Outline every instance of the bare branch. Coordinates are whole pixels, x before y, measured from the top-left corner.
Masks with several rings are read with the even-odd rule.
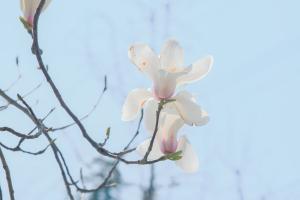
[[[22,111],[25,115],[26,114],[32,121],[33,119],[31,115],[25,107],[21,106],[18,102],[7,95],[4,91],[0,89],[0,96],[4,98],[8,103],[14,106],[18,109]]]
[[[13,129],[9,127],[0,127],[0,132],[8,132],[18,137],[26,139],[33,139],[37,138],[42,134],[39,132],[36,134],[32,135],[28,135],[18,132]]]
[[[29,91],[23,95],[21,96],[24,98],[28,97],[30,95],[40,88],[42,84],[41,82],[40,84],[39,84]],[[11,104],[9,101],[6,105],[2,106],[0,106],[0,111],[7,109]],[[1,92],[6,92],[9,90],[4,90]],[[0,96],[2,96],[1,93]],[[18,100],[15,101],[18,102]]]
[[[8,186],[10,198],[10,200],[15,200],[14,193],[14,191],[11,177],[9,168],[7,164],[6,160],[1,148],[0,149],[0,157],[4,171],[5,171],[6,178]]]
[[[143,200],[154,200],[155,198],[155,172],[154,165],[151,165],[150,168],[150,173],[149,186],[145,189],[144,190],[143,196]]]
[[[35,155],[40,155],[42,154],[49,148],[50,144],[49,144],[44,148],[41,150],[34,152],[29,151],[25,150],[24,150],[20,147],[20,143],[15,147],[14,148],[10,147],[7,146],[0,142],[0,146],[1,146],[6,149],[10,151],[17,152],[19,151],[20,152],[27,154],[37,156]]]
[[[63,178],[68,195],[71,200],[74,200],[74,198],[69,184],[67,178],[67,174],[66,176],[65,172],[63,168],[63,165],[59,157],[59,150],[55,143],[52,139],[47,132],[44,132],[44,134],[49,142],[51,147],[56,160],[58,164]]]
[[[147,161],[149,155],[152,150],[155,138],[156,138],[156,135],[158,131],[158,129],[160,114],[161,110],[163,109],[164,101],[161,101],[158,105],[158,109],[156,113],[156,120],[154,132],[150,142],[150,144],[146,153],[143,160],[146,161]]]

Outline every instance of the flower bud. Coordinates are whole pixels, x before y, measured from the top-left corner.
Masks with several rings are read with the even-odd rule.
[[[23,13],[22,21],[23,23],[26,22],[27,29],[28,27],[32,28],[33,24],[34,17],[37,9],[41,1],[42,0],[20,0],[21,5],[21,9]],[[43,7],[43,11],[48,6],[51,0],[46,0]]]

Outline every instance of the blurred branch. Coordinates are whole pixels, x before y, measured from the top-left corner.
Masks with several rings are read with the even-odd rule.
[[[148,188],[144,189],[143,198],[143,200],[154,200],[155,198],[155,172],[154,165],[151,165],[150,168],[150,175],[149,184]]]
[[[1,185],[0,186],[0,200],[3,200],[2,192]]]
[[[6,178],[8,186],[10,198],[10,200],[15,200],[14,193],[14,191],[11,177],[9,168],[4,155],[1,148],[0,149],[0,157],[4,171],[5,171]],[[2,200],[2,197],[1,198]]]
[[[235,173],[237,181],[237,191],[239,199],[240,200],[244,200],[244,195],[242,187],[242,182],[241,178],[242,179],[240,170],[238,169],[234,171],[236,172]]]

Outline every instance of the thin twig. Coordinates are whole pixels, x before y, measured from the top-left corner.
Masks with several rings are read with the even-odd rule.
[[[7,89],[3,90],[6,92],[8,91],[15,86],[22,77],[19,67],[19,60],[17,56],[16,58],[16,65],[18,73],[17,79],[10,84]]]
[[[0,127],[0,132],[8,132],[18,137],[26,139],[33,139],[37,138],[42,134],[40,133],[39,132],[33,135],[28,135],[18,132],[13,129],[9,127]]]
[[[0,96],[1,96],[10,104],[14,106],[18,109],[22,111],[25,114],[32,120],[33,120],[33,118],[26,108],[22,106],[15,100],[8,96],[4,91],[0,89]]]
[[[30,95],[35,92],[35,91],[41,87],[42,83],[39,84],[29,91],[23,95],[21,96],[24,98],[28,97]],[[11,104],[9,101],[6,105],[2,106],[0,106],[0,111],[7,109]],[[3,90],[2,92],[7,92],[7,90]],[[17,100],[16,102],[18,102]]]
[[[154,132],[150,142],[150,144],[146,153],[143,159],[145,161],[147,161],[149,155],[152,150],[153,146],[156,136],[156,135],[158,131],[159,120],[161,111],[163,109],[164,101],[162,101],[158,104],[158,108],[156,114],[156,120]]]
[[[87,114],[80,118],[80,121],[82,121],[88,118],[96,109],[100,103],[104,95],[107,90],[107,78],[105,75],[104,80],[104,87],[96,102],[89,112]],[[57,128],[53,128],[50,130],[54,132],[56,131],[63,130],[75,125],[77,124],[74,122]]]
[[[63,165],[59,157],[58,148],[55,143],[49,135],[48,133],[44,132],[44,134],[51,145],[51,148],[55,158],[58,164],[63,178],[68,195],[71,200],[74,200],[74,198],[69,184],[67,178],[67,174],[66,176],[65,172],[63,168]]]

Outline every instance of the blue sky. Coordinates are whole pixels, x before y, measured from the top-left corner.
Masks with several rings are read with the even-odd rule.
[[[127,93],[135,87],[150,87],[150,82],[132,65],[127,57],[127,49],[133,42],[146,42],[158,52],[164,41],[169,38],[176,38],[185,50],[186,64],[190,64],[203,56],[210,54],[214,56],[215,62],[212,70],[208,76],[200,82],[187,87],[212,117],[208,125],[198,128],[185,127],[182,133],[186,133],[199,155],[201,166],[199,172],[193,175],[186,175],[169,163],[161,163],[156,166],[158,191],[157,199],[176,199],[188,198],[192,200],[294,200],[300,198],[299,124],[300,98],[299,92],[300,54],[299,2],[295,0],[279,1],[280,0],[246,1],[230,0],[226,1],[214,0],[170,0],[86,1],[72,0],[58,1],[54,0],[42,16],[40,23],[40,41],[44,52],[44,60],[49,65],[50,73],[68,103],[79,117],[87,113],[96,101],[102,89],[104,75],[108,75],[109,89],[98,108],[89,119],[84,122],[93,137],[102,140],[106,126],[112,126],[112,137],[108,147],[114,150],[120,149],[133,132],[137,122],[129,123],[121,122],[120,117],[121,106]],[[28,100],[39,115],[44,116],[51,107],[57,107],[55,113],[49,118],[48,123],[62,125],[71,120],[59,107],[37,67],[36,61],[30,53],[31,40],[17,19],[21,14],[18,1],[6,1],[0,9],[0,22],[2,28],[0,34],[0,88],[5,89],[18,75],[14,63],[15,57],[19,55],[22,78],[14,88],[8,92],[12,96],[29,91],[38,84],[43,84]],[[6,152],[13,176],[17,199],[64,199],[65,191],[58,169],[50,151],[43,156],[33,157]],[[80,137],[80,131],[75,127],[66,131],[55,134],[57,141],[67,156],[73,173],[77,175],[81,166],[91,161],[96,155]],[[22,130],[30,130],[30,122],[13,108],[0,113],[0,126],[10,125]],[[148,167],[120,165],[128,183],[147,184]],[[120,192],[120,199],[129,199],[129,194],[134,194],[130,199],[140,199],[140,193],[137,187],[128,187]],[[42,138],[39,142],[26,143],[28,149],[38,149],[47,143]],[[173,189],[166,188],[171,179],[176,179],[181,185]],[[0,140],[14,145],[14,138],[0,136]],[[2,172],[0,182],[3,189],[6,184]],[[144,132],[138,139],[135,145],[147,136]],[[240,176],[235,175],[238,169]]]

